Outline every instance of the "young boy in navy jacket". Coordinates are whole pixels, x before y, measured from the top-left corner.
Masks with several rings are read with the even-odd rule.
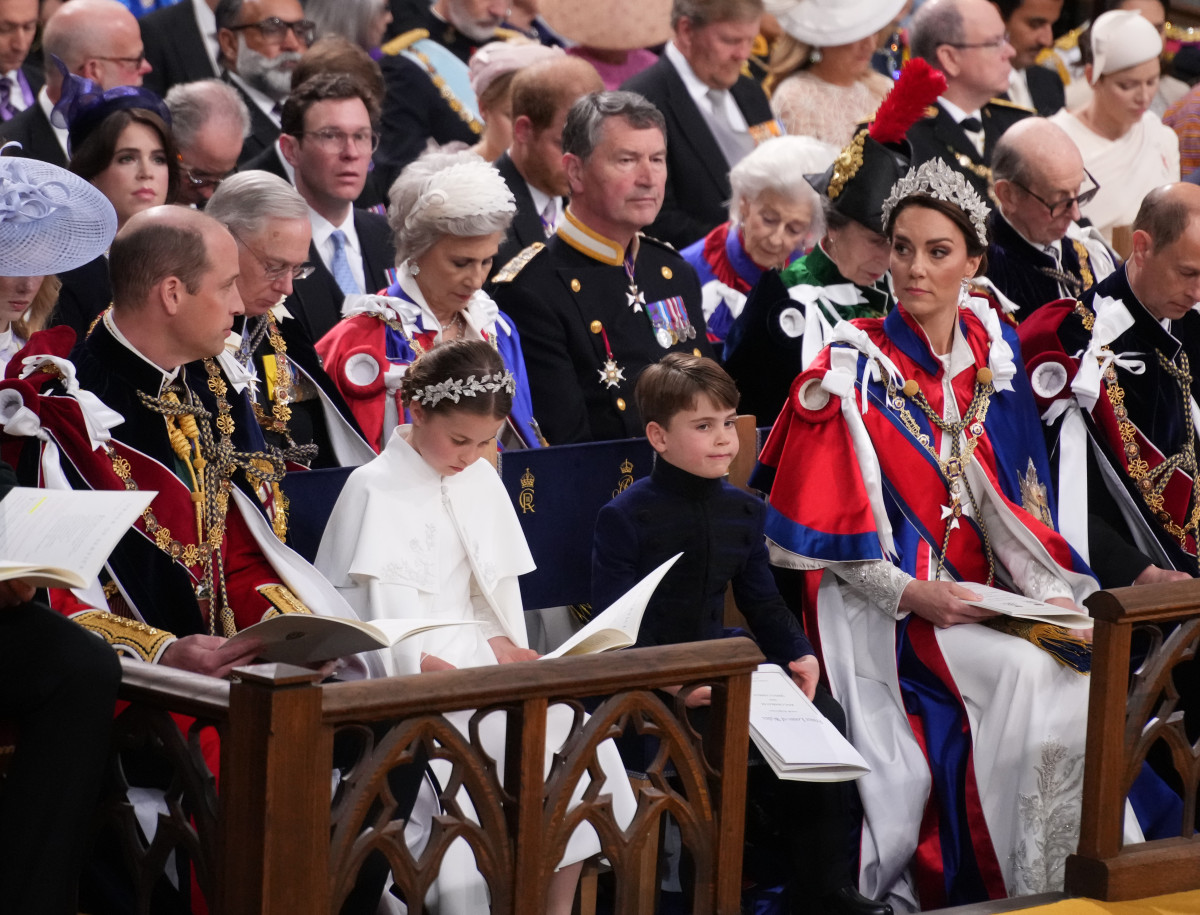
[[[845,718],[840,706],[819,682],[819,664],[801,626],[780,595],[770,569],[764,535],[765,504],[724,480],[739,445],[736,429],[737,387],[714,360],[673,352],[641,373],[634,394],[648,439],[658,456],[651,476],[638,480],[601,510],[596,521],[592,577],[592,605],[604,609],[653,569],[676,553],[684,553],[661,582],[646,609],[636,643],[638,647],[722,638],[725,592],[730,583],[738,607],[767,659],[784,667],[821,712],[845,733]],[[821,784],[778,780],[752,747],[748,781],[747,838],[773,836],[781,842],[792,913],[884,915],[892,909],[857,893],[857,857],[861,826],[857,791],[852,783]],[[689,708],[709,705],[710,689],[703,686],[686,697]],[[747,860],[744,870],[749,872],[762,862]]]

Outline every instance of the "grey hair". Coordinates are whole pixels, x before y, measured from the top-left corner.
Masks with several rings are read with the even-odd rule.
[[[993,152],[992,161],[993,181],[1005,180],[1028,187],[1033,183],[1034,174],[1033,163],[1030,158],[1022,155],[1019,148],[1019,143],[1011,139],[1007,141],[1002,135]]]
[[[244,0],[219,0],[214,12],[217,29],[230,28],[238,23]]]
[[[583,160],[588,159],[600,141],[604,123],[610,118],[619,117],[625,119],[635,129],[658,128],[666,143],[666,129],[664,116],[653,104],[637,93],[625,91],[591,92],[577,100],[570,109],[564,125],[562,140],[562,152],[572,154]]]
[[[222,181],[205,207],[205,213],[216,219],[234,234],[243,238],[258,236],[264,229],[269,221],[277,219],[286,220],[309,219],[308,205],[297,191],[283,179],[264,171],[250,170],[238,173]]]
[[[940,69],[937,53],[938,46],[960,44],[965,41],[965,26],[963,17],[956,0],[931,0],[920,7],[914,15],[910,27],[910,46],[912,56],[923,58],[935,68]]]
[[[515,200],[504,179],[494,167],[469,150],[453,152],[435,150],[424,154],[404,168],[389,190],[388,221],[393,233],[397,262],[416,259],[427,251],[444,236],[475,237],[508,230],[516,211]]]
[[[244,140],[250,133],[250,115],[242,96],[230,85],[217,78],[177,84],[168,91],[165,101],[171,115],[171,128],[177,144],[183,150],[192,146],[198,133],[210,122],[225,122],[238,127]]]
[[[761,16],[764,12],[763,0],[673,0],[670,21],[672,29],[677,29],[679,21],[685,18],[689,20],[694,27],[703,27],[712,23],[738,21],[745,21]]]
[[[810,241],[820,237],[824,230],[823,212],[820,197],[805,178],[805,174],[822,172],[829,164],[829,154],[813,138],[802,136],[783,136],[770,139],[759,145],[739,162],[729,173],[732,192],[729,208],[729,220],[736,225],[742,220],[740,204],[743,199],[754,200],[766,191],[772,191],[797,203],[806,202],[811,210],[811,222],[807,237]]]
[[[371,50],[366,42],[374,20],[381,12],[386,1],[376,0],[306,0],[304,7],[305,17],[316,23],[316,34],[318,38],[334,35],[343,37],[366,50]]]

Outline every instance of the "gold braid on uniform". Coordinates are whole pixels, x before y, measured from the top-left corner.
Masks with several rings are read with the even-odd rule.
[[[174,637],[170,632],[150,626],[142,622],[99,610],[89,610],[74,614],[70,617],[86,629],[103,637],[119,654],[137,657],[146,662],[155,662]]]
[[[217,634],[217,618],[221,620],[221,634],[231,638],[237,631],[233,610],[229,604],[221,545],[224,537],[233,475],[239,468],[252,484],[278,484],[285,474],[284,462],[278,451],[247,453],[234,452],[231,440],[234,424],[226,396],[227,386],[214,359],[204,359],[209,389],[216,399],[218,410],[216,418],[200,404],[182,403],[172,391],[159,399],[138,391],[140,400],[149,409],[164,416],[173,449],[192,475],[192,498],[196,508],[197,541],[198,549],[194,555],[204,570],[204,582],[196,597],[209,600],[209,634]],[[143,514],[146,528],[161,549],[173,558],[180,558],[188,549],[171,537],[170,531],[158,524],[148,508]],[[128,489],[137,489],[125,461],[124,474],[113,457],[114,468]],[[286,506],[276,505],[277,515],[286,515]],[[213,425],[220,435],[214,439]]]
[[[292,414],[290,404],[293,400],[292,368],[287,354],[287,345],[279,331],[274,316],[269,312],[260,318],[240,352],[234,355],[240,360],[245,355],[244,367],[249,368],[264,336],[270,344],[275,358],[276,371],[270,418],[257,397],[252,399],[252,407],[259,424],[265,429],[285,437],[288,444],[286,448],[278,450],[281,460],[309,465],[319,452],[316,444],[297,445],[290,436],[289,424]],[[282,541],[286,534],[286,499],[277,483],[272,483],[273,497],[284,510],[276,518],[283,517],[282,529],[275,523],[277,534]],[[248,320],[244,329],[250,326]]]

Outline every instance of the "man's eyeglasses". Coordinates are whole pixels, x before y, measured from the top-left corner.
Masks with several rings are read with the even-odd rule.
[[[232,26],[228,27],[233,31],[238,31],[250,28],[255,28],[265,40],[273,42],[282,42],[286,36],[286,32],[290,29],[298,41],[306,46],[311,45],[315,39],[316,23],[310,20],[304,19],[291,22],[284,21],[278,17],[269,17],[258,22]]]
[[[1088,171],[1084,169],[1085,175],[1091,183],[1092,187],[1076,196],[1064,199],[1052,204],[1048,202],[1017,181],[1010,179],[1010,182],[1043,205],[1049,212],[1051,219],[1056,218],[1071,211],[1072,207],[1077,205],[1081,208],[1094,199],[1100,189],[1099,184]]]
[[[235,172],[231,171],[223,175],[212,175],[202,172],[193,171],[189,166],[184,163],[181,155],[178,159],[181,170],[191,186],[196,189],[210,188],[215,190],[223,180]]]
[[[966,43],[961,43],[945,42],[949,46],[958,49],[985,49],[995,51],[1000,50],[1009,43],[1009,35],[1006,33],[999,37],[982,42]]]
[[[271,283],[275,282],[289,274],[294,281],[309,277],[316,269],[314,265],[303,263],[294,265],[283,263],[272,263],[257,251],[236,233],[230,230],[235,239],[247,249],[255,258],[263,269],[264,275]]]
[[[122,57],[96,56],[94,59],[110,62],[115,62],[120,63],[132,70],[139,70],[146,61],[146,56],[144,51],[135,57]]]
[[[299,133],[298,137],[307,137],[325,151],[331,153],[339,152],[344,149],[347,143],[352,143],[357,151],[370,154],[375,152],[379,144],[379,137],[373,130],[367,129],[361,130],[351,133],[335,128],[325,128],[318,130]]]

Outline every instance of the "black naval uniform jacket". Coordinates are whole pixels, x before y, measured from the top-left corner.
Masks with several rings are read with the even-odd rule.
[[[695,336],[663,348],[657,341],[646,307],[635,313],[627,298],[628,280],[623,265],[606,263],[573,247],[564,237],[564,227],[542,247],[530,246],[495,276],[491,293],[499,308],[515,322],[521,336],[533,402],[543,435],[550,444],[618,439],[643,435],[643,427],[634,406],[633,389],[640,371],[672,350],[712,357],[713,352],[706,335],[697,273],[669,245],[641,235],[634,275],[647,304],[681,296]],[[601,377],[608,357],[604,337],[622,377],[606,382]]]
[[[997,288],[1020,307],[1015,316],[1019,322],[1025,321],[1039,306],[1063,297],[1057,280],[1049,271],[1061,270],[1079,281],[1078,289],[1068,289],[1068,295],[1079,297],[1096,282],[1090,259],[1085,249],[1081,255],[1069,237],[1061,240],[1062,258],[1061,269],[1051,255],[1024,239],[1003,216],[998,209],[994,209],[990,220],[991,238],[987,253],[987,276]]]
[[[720,479],[700,478],[669,463],[659,456],[649,477],[640,479],[602,508],[597,516],[592,569],[592,606],[605,608],[674,553],[683,552],[647,605],[636,644],[643,647],[722,638],[726,586],[732,582],[737,603],[767,659],[782,666],[814,651],[801,626],[780,595],[770,569],[764,535],[766,508],[764,502]]]
[[[992,153],[999,138],[1014,123],[1034,113],[1028,109],[1000,99],[994,99],[982,106],[980,119],[984,129],[984,153],[981,157],[974,145],[951,115],[940,105],[931,106],[932,115],[918,121],[910,128],[907,137],[912,148],[912,162],[914,166],[935,158],[940,158],[967,177],[985,202],[990,199],[990,164]]]

